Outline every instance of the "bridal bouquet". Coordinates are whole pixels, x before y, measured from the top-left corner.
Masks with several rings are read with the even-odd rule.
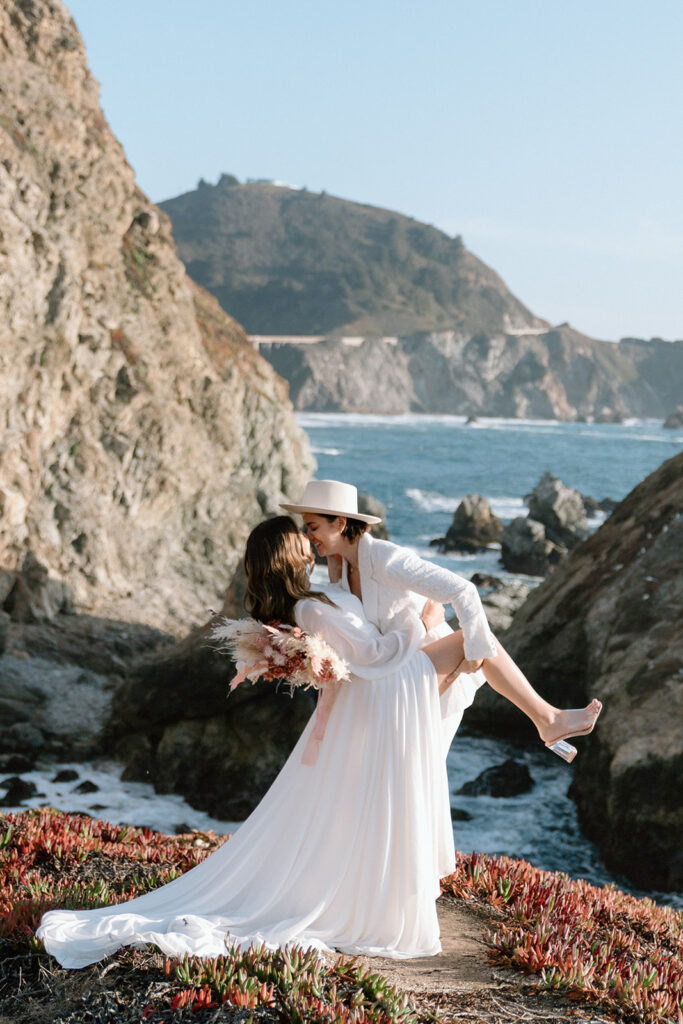
[[[291,689],[312,687],[318,689],[347,680],[349,676],[348,666],[321,636],[303,632],[299,627],[275,622],[267,625],[251,618],[243,619],[222,618],[214,626],[210,634],[211,639],[218,642],[217,647],[232,656],[236,664],[237,674],[230,683],[230,691],[246,679],[254,683],[260,678],[269,681],[286,680]]]

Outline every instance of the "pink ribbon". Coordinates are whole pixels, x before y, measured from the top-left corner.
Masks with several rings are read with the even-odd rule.
[[[330,715],[336,699],[339,686],[338,682],[327,684],[319,690],[318,699],[315,715],[315,721],[302,754],[301,763],[307,766],[314,766],[317,762],[319,754],[321,741],[323,740]]]
[[[247,667],[244,671],[237,674],[232,680],[230,684],[229,691],[232,692],[238,685],[244,681],[256,670],[260,670],[268,667],[267,663],[261,664],[257,663]]]

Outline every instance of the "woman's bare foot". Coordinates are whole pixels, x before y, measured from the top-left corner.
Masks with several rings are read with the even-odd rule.
[[[601,701],[594,699],[584,709],[558,710],[551,721],[538,727],[540,737],[545,744],[549,746],[561,740],[580,735],[586,735],[592,731],[602,708]]]

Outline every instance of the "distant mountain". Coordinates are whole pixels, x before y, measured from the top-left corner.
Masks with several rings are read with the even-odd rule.
[[[190,276],[209,291],[254,335],[407,335],[419,331],[496,332],[546,326],[510,292],[497,274],[466,249],[461,239],[390,210],[265,182],[241,184],[232,175],[222,175],[215,187],[202,182],[196,190],[159,204],[171,217],[176,244]]]
[[[391,211],[267,182],[242,183],[224,174],[215,187],[202,182],[197,190],[160,204],[172,219],[175,241],[191,276],[202,285],[254,335],[265,335],[259,350],[288,382],[296,409],[399,413],[410,411],[540,418],[618,420],[631,416],[662,417],[683,400],[683,342],[624,340],[615,345],[588,337],[565,324],[555,328],[536,317],[512,295],[497,274],[468,251],[460,239]]]

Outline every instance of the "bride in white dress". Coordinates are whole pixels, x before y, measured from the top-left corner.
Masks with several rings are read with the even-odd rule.
[[[247,544],[248,607],[255,618],[296,623],[307,632],[320,634],[349,663],[351,678],[340,685],[315,765],[302,764],[302,754],[315,723],[314,714],[273,785],[235,835],[206,860],[176,880],[128,902],[92,910],[54,910],[44,914],[37,935],[63,967],[79,968],[99,960],[124,945],[152,943],[169,955],[220,956],[231,945],[261,942],[273,947],[295,944],[320,950],[403,958],[436,954],[441,950],[435,902],[441,877],[454,871],[455,859],[445,761],[442,753],[439,693],[453,679],[454,660],[444,640],[421,650],[425,630],[409,615],[385,636],[367,621],[357,597],[331,584],[312,594],[307,573],[312,558],[309,541],[287,516],[261,523],[252,533]]]

